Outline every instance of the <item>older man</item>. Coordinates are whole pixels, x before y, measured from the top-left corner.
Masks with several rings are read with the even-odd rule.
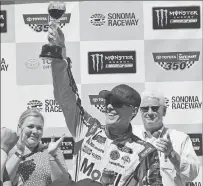
[[[152,144],[158,149],[159,153],[160,162],[161,168],[161,173],[163,181],[164,186],[185,186],[187,182],[193,181],[198,175],[199,171],[199,166],[200,164],[198,159],[193,148],[192,143],[188,135],[182,132],[172,129],[166,128],[163,123],[163,118],[166,114],[167,107],[165,105],[165,99],[163,95],[157,92],[153,91],[145,91],[142,95],[142,99],[140,108],[145,130],[140,133],[134,133],[141,138],[148,142]]]

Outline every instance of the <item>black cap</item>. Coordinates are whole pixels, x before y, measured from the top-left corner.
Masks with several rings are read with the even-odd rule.
[[[136,90],[129,86],[124,84],[120,84],[112,89],[111,91],[105,90],[100,91],[99,94],[102,98],[107,99],[110,97],[108,96],[112,96],[119,100],[120,102],[125,103],[129,105],[136,107],[140,108],[139,107],[141,103],[141,97],[139,93]]]

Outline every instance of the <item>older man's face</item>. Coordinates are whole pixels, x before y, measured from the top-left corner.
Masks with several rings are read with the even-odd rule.
[[[142,121],[143,119],[144,126],[147,131],[153,132],[161,128],[163,123],[163,118],[165,111],[165,109],[163,105],[160,105],[160,103],[158,99],[156,98],[145,97],[142,101],[141,108],[140,106],[142,117]]]

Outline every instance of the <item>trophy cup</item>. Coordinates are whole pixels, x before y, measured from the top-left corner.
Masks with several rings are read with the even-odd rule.
[[[58,19],[62,17],[66,10],[66,8],[65,3],[61,2],[57,2],[51,1],[48,7],[48,12],[50,16],[53,20],[50,21],[52,21],[57,25],[55,29],[57,29],[59,25],[60,20]],[[40,53],[40,58],[48,58],[63,59],[62,54],[62,47],[56,45],[46,44],[42,46],[41,55]]]

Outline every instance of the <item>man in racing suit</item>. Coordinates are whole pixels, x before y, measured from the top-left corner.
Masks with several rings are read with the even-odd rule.
[[[80,146],[77,151],[77,155],[76,181],[82,180],[86,178],[89,178],[101,183],[105,186],[150,186],[162,186],[162,179],[160,175],[160,170],[158,154],[157,150],[149,143],[143,141],[133,134],[130,122],[136,115],[141,102],[141,98],[138,92],[132,88],[124,84],[116,86],[110,91],[101,91],[100,96],[106,99],[106,122],[104,126],[95,118],[88,114],[81,105],[81,101],[79,97],[76,85],[71,72],[71,62],[69,58],[65,58],[65,42],[64,35],[59,27],[56,29],[53,22],[49,30],[48,40],[51,45],[55,44],[63,48],[63,55],[64,59],[53,59],[51,63],[55,98],[63,111],[68,129],[77,142],[76,146]]]

